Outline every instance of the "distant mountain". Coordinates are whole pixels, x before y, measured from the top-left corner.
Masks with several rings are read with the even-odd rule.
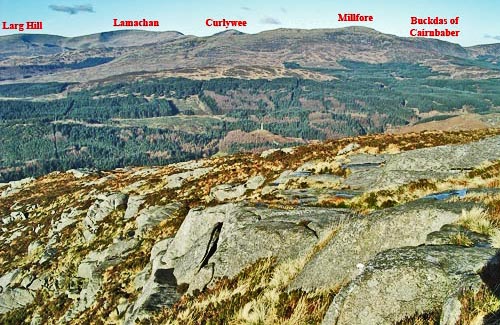
[[[130,47],[173,40],[185,36],[179,32],[154,32],[138,30],[123,30],[98,33],[76,37],[65,37],[53,35],[35,34],[19,34],[4,36],[0,37],[0,58],[6,58],[10,56],[33,56],[57,54],[65,51],[80,50],[86,50],[100,48]]]
[[[349,27],[336,29],[279,29],[253,34],[246,34],[235,31],[227,31],[206,37],[186,36],[177,32],[117,31],[70,38],[48,35],[31,35],[23,34],[0,37],[0,58],[5,58],[0,66],[6,79],[34,81],[67,81],[78,82],[102,79],[124,74],[139,73],[143,74],[164,72],[169,76],[184,76],[189,68],[188,77],[205,79],[219,76],[253,77],[251,71],[229,76],[226,69],[240,66],[247,70],[251,67],[264,67],[281,70],[286,62],[297,67],[332,69],[341,68],[339,60],[352,60],[372,63],[401,62],[423,63],[439,59],[439,65],[455,64],[453,60],[468,60],[480,58],[489,61],[499,55],[498,44],[477,46],[470,48],[465,48],[457,44],[434,39],[408,38],[385,34],[366,27]],[[55,64],[62,62],[73,64],[97,57],[113,58],[96,66],[82,65],[76,75],[73,70]],[[318,75],[308,76],[297,68],[295,73],[307,78],[319,79]],[[277,70],[270,73],[282,76],[288,75]],[[488,70],[489,66],[477,66],[481,69]],[[23,56],[14,60],[11,56]],[[26,66],[31,67],[26,71],[22,68]]]

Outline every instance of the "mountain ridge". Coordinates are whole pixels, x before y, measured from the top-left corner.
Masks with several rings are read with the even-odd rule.
[[[209,36],[198,37],[177,32],[154,32],[133,30],[106,32],[71,38],[62,38],[55,36],[26,34],[0,37],[0,57],[4,58],[0,66],[4,71],[5,79],[12,81],[35,82],[76,82],[103,79],[117,75],[143,71],[151,73],[168,71],[169,76],[177,76],[177,70],[243,66],[251,67],[256,65],[282,69],[284,62],[294,62],[303,67],[332,69],[340,68],[339,61],[345,59],[372,63],[403,62],[424,63],[430,60],[445,60],[444,64],[450,66],[450,57],[465,60],[481,58],[489,62],[497,62],[499,55],[495,44],[470,47],[463,47],[458,44],[435,39],[411,38],[385,34],[370,28],[356,26],[333,29],[278,29],[252,34],[247,34],[235,31],[226,31]],[[53,67],[61,62],[75,63],[90,59],[103,57],[112,58],[110,62],[78,69],[78,74],[63,68]]]

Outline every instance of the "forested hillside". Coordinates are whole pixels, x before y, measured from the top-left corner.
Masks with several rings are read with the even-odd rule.
[[[293,146],[312,140],[320,140],[393,131],[418,124],[421,130],[434,121],[446,123],[456,117],[474,115],[478,121],[470,125],[488,127],[500,124],[500,71],[498,46],[494,44],[466,48],[456,44],[433,39],[413,39],[388,35],[362,26],[334,29],[280,29],[253,34],[228,31],[205,37],[190,36],[175,32],[117,31],[71,38],[49,35],[23,34],[0,37],[0,182],[41,175],[51,171],[75,168],[109,169],[134,165],[160,165],[212,155]]]

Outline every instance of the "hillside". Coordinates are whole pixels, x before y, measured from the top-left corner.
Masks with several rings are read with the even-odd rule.
[[[419,63],[442,59],[441,65],[456,65],[454,59],[467,60],[473,70],[480,75],[499,76],[498,63],[490,63],[499,54],[493,45],[464,48],[456,44],[432,39],[407,38],[384,34],[366,27],[345,27],[347,28],[306,30],[296,29],[280,29],[251,34],[228,32],[220,33],[207,37],[186,36],[175,32],[116,31],[72,38],[66,38],[48,35],[20,35],[0,37],[0,57],[4,80],[21,80],[25,82],[85,82],[134,73],[146,74],[162,72],[164,77],[184,76],[187,69],[191,78],[200,78],[204,69],[216,67],[232,68],[239,67],[240,73],[223,72],[225,77],[253,78],[251,66],[281,69],[285,62],[293,62],[303,67],[316,68],[343,68],[337,63],[342,60],[351,60],[372,63],[402,62]],[[70,65],[97,58],[108,58],[112,60],[95,66],[84,66],[76,72],[66,66],[59,66],[63,62]],[[210,74],[208,78],[221,77]],[[493,52],[496,56],[486,55]],[[305,73],[299,70],[293,73]],[[311,78],[320,78],[312,74]]]
[[[190,323],[333,324],[425,324],[480,324],[496,324],[499,320],[500,303],[498,289],[500,232],[500,132],[497,128],[457,132],[429,132],[399,135],[377,135],[346,138],[256,154],[236,154],[156,167],[131,167],[108,171],[75,170],[51,173],[43,177],[0,184],[0,214],[2,225],[0,236],[0,322],[7,324],[31,323],[36,324],[126,323]]]
[[[314,141],[395,131],[435,129],[456,130],[474,127],[497,127],[496,116],[500,111],[500,69],[496,44],[464,48],[456,44],[432,39],[413,39],[384,34],[369,28],[349,27],[337,29],[279,29],[253,34],[246,34],[230,30],[207,37],[196,37],[173,32],[116,31],[71,38],[49,35],[23,34],[0,37],[0,141],[2,148],[0,159],[0,182],[40,176],[55,171],[84,168],[107,170],[129,166],[155,166],[208,157],[217,153],[255,152]],[[462,122],[468,116],[475,116],[476,123]],[[460,117],[440,123],[445,117]],[[258,133],[261,128],[270,133]]]

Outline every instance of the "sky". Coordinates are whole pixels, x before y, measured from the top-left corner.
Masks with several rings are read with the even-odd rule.
[[[382,32],[402,36],[409,36],[410,29],[415,28],[460,30],[460,37],[449,37],[441,39],[467,46],[490,43],[500,43],[500,0],[422,0],[418,1],[388,0],[256,0],[249,1],[235,0],[53,0],[0,0],[0,23],[22,23],[29,21],[43,21],[43,31],[23,31],[34,33],[52,34],[66,36],[76,36],[121,29],[113,26],[113,19],[124,20],[138,20],[142,18],[159,21],[161,27],[144,29],[158,31],[174,30],[190,35],[204,36],[211,35],[224,30],[224,28],[206,27],[205,22],[206,18],[238,20],[247,20],[247,27],[237,28],[242,32],[251,33],[280,28],[299,28],[303,29],[324,28],[335,28],[351,26],[367,26]],[[413,15],[420,18],[431,17],[452,18],[459,17],[458,25],[437,26],[433,25],[421,26],[410,25],[410,19]],[[372,23],[338,22],[338,13],[359,13],[363,15],[371,15],[375,18]],[[18,31],[0,29],[0,35],[14,34]]]

